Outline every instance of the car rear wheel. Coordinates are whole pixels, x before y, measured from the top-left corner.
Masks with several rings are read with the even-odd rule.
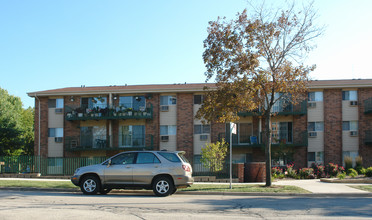
[[[153,184],[153,192],[154,192],[156,196],[164,197],[169,195],[173,193],[174,193],[174,188],[175,188],[172,181],[167,177],[160,177],[156,179]]]
[[[100,188],[101,188],[99,179],[95,176],[90,176],[92,175],[84,177],[80,185],[81,191],[85,194],[89,195],[93,195],[97,194],[100,190]]]

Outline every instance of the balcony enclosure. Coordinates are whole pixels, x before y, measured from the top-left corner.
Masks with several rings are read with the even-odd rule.
[[[75,120],[96,120],[119,119],[152,119],[153,115],[153,109],[151,104],[146,104],[146,100],[144,96],[123,96],[119,98],[119,104],[113,105],[107,105],[107,97],[99,97],[81,98],[81,106],[65,106],[66,120],[70,121]]]
[[[294,134],[292,126],[292,122],[273,122],[272,129],[272,145],[277,146],[281,144],[292,146],[307,146],[307,131],[295,132]],[[254,132],[252,128],[252,123],[237,123],[237,134],[232,134],[232,143],[233,147],[260,147],[264,145],[264,131],[260,132]],[[227,123],[226,128],[226,133],[219,133],[219,140],[222,140],[222,138],[225,138],[226,142],[230,143],[230,137],[229,126]]]
[[[307,101],[303,101],[295,105],[294,105],[287,101],[278,101],[273,107],[271,111],[274,115],[303,115],[307,114]],[[247,112],[241,112],[237,114],[240,116],[257,116],[262,115],[262,111],[256,110],[255,111]]]

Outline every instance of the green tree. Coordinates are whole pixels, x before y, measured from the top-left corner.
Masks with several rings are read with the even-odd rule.
[[[19,97],[14,96],[9,94],[6,90],[0,88],[0,155],[19,155],[27,153],[33,153],[29,151],[32,150],[33,146],[34,139],[33,134],[33,108],[26,109],[26,110],[22,108],[22,103]]]
[[[283,8],[273,9],[268,8],[264,4],[257,7],[251,4],[253,13],[248,15],[247,9],[238,14],[236,20],[228,21],[224,18],[219,18],[215,21],[210,21],[208,29],[208,36],[204,42],[205,50],[203,54],[203,59],[207,69],[206,73],[207,81],[215,79],[215,87],[205,89],[206,95],[202,106],[197,113],[198,118],[222,123],[239,121],[238,112],[251,111],[259,111],[264,120],[263,142],[265,143],[266,173],[266,186],[271,186],[271,118],[275,113],[272,107],[277,103],[298,104],[304,97],[309,79],[308,74],[316,67],[303,65],[303,59],[313,47],[312,40],[322,34],[323,28],[314,26],[315,13],[311,4],[303,6],[302,10],[296,10],[294,3]]]
[[[201,149],[202,153],[202,156],[201,161],[205,167],[210,169],[211,171],[216,172],[221,171],[223,168],[225,162],[225,158],[227,154],[228,149],[228,145],[223,138],[221,142],[217,141],[216,143],[207,143],[206,146]]]

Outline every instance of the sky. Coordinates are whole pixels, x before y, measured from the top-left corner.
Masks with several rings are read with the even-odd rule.
[[[236,14],[249,6],[245,0],[191,0],[187,1],[175,0],[107,0],[65,0],[61,1],[39,0],[1,0],[0,8],[0,87],[7,90],[11,95],[20,96],[25,108],[34,106],[34,99],[27,96],[29,92],[68,87],[94,86],[190,83],[205,83],[205,67],[202,59],[203,41],[207,36],[208,21],[216,20],[218,16],[234,19]],[[316,80],[334,79],[372,78],[370,63],[372,47],[372,25],[371,0],[315,0],[314,5],[318,12],[317,24],[326,26],[325,34],[314,41],[317,46],[309,55],[304,64],[317,64],[317,69],[309,75]],[[268,4],[275,0],[267,0]],[[276,3],[285,1],[277,0]]]

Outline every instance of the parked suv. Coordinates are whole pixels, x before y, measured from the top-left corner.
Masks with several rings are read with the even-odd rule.
[[[177,188],[184,188],[193,185],[192,171],[192,167],[184,156],[185,152],[181,151],[172,152],[166,151],[131,151],[117,154],[100,164],[83,167],[77,169],[71,179],[72,183],[77,186],[80,186],[81,190],[84,194],[93,195],[98,193],[106,194],[113,189],[137,188],[146,189],[152,189],[157,196],[167,196],[176,192]]]

